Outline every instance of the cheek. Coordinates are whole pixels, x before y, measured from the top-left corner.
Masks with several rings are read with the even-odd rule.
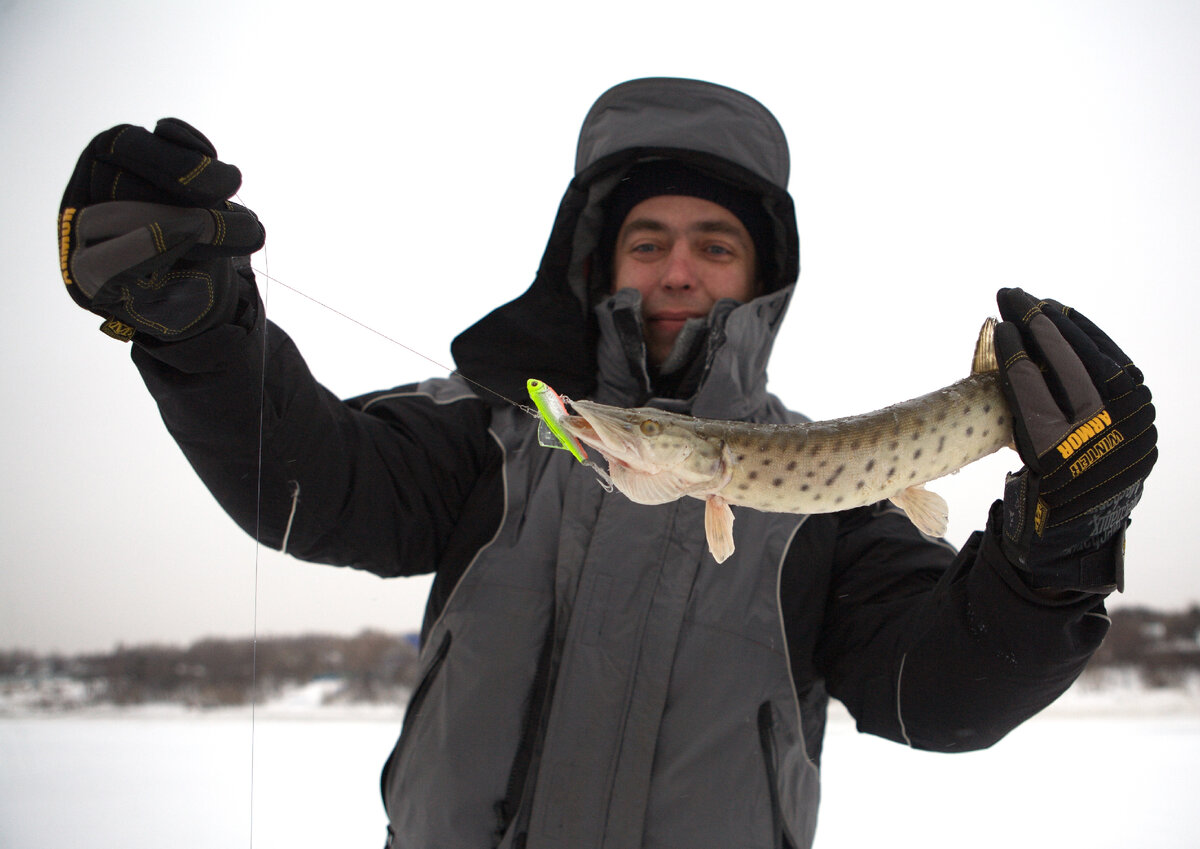
[[[614,263],[612,270],[612,277],[610,292],[615,293],[618,289],[633,288],[638,289],[644,293],[647,286],[645,270],[643,266],[638,263],[619,257]]]
[[[744,303],[752,300],[756,293],[757,288],[753,272],[745,269],[729,269],[729,273],[714,281],[709,290],[714,301],[723,298],[732,298]]]

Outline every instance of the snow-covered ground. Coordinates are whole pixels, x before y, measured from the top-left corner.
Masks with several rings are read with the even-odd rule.
[[[254,710],[193,711],[166,706],[119,711],[15,712],[0,718],[0,848],[47,849],[79,846],[137,849],[175,845],[198,849],[234,847],[377,847],[383,843],[384,821],[378,797],[378,770],[395,740],[403,713],[398,707],[322,708],[331,683],[321,682]],[[1098,688],[1079,687],[989,751],[952,756],[921,753],[859,734],[841,707],[832,708],[823,764],[823,800],[817,847],[1054,847],[1058,846],[1192,848],[1200,842],[1200,814],[1193,773],[1200,760],[1200,687],[1146,691],[1118,679]]]

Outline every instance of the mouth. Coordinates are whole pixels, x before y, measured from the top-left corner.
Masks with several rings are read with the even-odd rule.
[[[625,437],[625,433],[628,429],[626,423],[619,419],[610,422],[606,417],[604,410],[594,408],[602,405],[590,405],[586,414],[568,415],[562,422],[563,427],[573,436],[588,447],[601,453],[610,464],[627,465],[627,461],[637,455],[637,450]]]
[[[646,322],[653,326],[678,328],[691,319],[705,317],[696,313],[680,311],[666,311],[650,315],[645,317]]]

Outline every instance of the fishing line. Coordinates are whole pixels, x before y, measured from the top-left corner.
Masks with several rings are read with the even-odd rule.
[[[446,365],[441,362],[350,315],[276,278],[270,276],[265,269],[252,268],[255,272],[271,282],[277,284],[348,321],[429,362],[453,376],[457,376],[474,386],[537,418],[538,412],[527,405],[518,402],[500,392],[489,387],[471,378],[457,369]]]
[[[257,678],[257,641],[259,574],[261,543],[261,532],[265,406],[265,391],[269,324],[264,320],[263,329],[260,381],[260,402],[258,436],[255,533],[255,544],[252,602],[252,672],[251,689],[249,825],[249,847],[253,849],[254,837],[255,746],[256,740]],[[264,284],[262,292],[264,315],[269,304],[269,284]],[[265,245],[262,249],[264,269],[269,268]],[[264,276],[269,282],[270,276],[264,271]]]
[[[260,402],[258,431],[258,465],[256,501],[252,644],[250,775],[250,848],[254,843],[254,800],[256,717],[258,697],[257,676],[257,644],[260,552],[262,531],[263,467],[265,443],[266,376],[268,360],[268,340],[269,322],[263,321],[263,328],[260,385]],[[271,284],[276,284],[357,326],[429,362],[441,370],[457,376],[473,386],[517,408],[541,422],[542,418],[538,411],[529,405],[520,403],[428,355],[410,346],[341,310],[271,275],[265,245],[262,249],[262,268],[251,266],[252,271],[264,281],[261,287],[264,315],[269,315],[268,307]],[[293,502],[281,551],[285,550],[297,507],[299,492],[298,484],[293,481]],[[582,461],[600,475],[602,484],[609,492],[613,485],[607,474],[592,461]],[[548,441],[542,444],[553,445]]]
[[[348,321],[429,362],[452,375],[456,375],[473,386],[493,395],[539,421],[538,440],[542,446],[571,450],[564,438],[554,436],[543,413],[531,406],[520,403],[453,368],[346,313],[276,278],[270,276],[266,269],[252,269],[270,282],[277,284]],[[597,476],[602,487],[609,492],[613,491],[614,485],[609,473],[595,462],[584,456],[576,455],[579,462],[592,470]],[[294,484],[292,514],[289,518],[284,545],[291,530],[298,494],[298,484]],[[569,399],[564,396],[554,396],[569,404]]]

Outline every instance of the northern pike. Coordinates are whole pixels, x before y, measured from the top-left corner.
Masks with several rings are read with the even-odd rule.
[[[988,318],[979,334],[970,376],[947,387],[871,413],[803,424],[768,424],[701,419],[651,408],[619,408],[584,400],[569,402],[577,414],[564,416],[557,422],[570,436],[604,456],[612,483],[633,502],[659,505],[688,495],[706,501],[705,528],[709,550],[718,563],[734,553],[732,504],[763,511],[808,514],[840,511],[891,499],[926,535],[945,535],[949,512],[945,500],[922,486],[1012,444],[1011,412],[1001,389],[993,339],[996,320]]]

